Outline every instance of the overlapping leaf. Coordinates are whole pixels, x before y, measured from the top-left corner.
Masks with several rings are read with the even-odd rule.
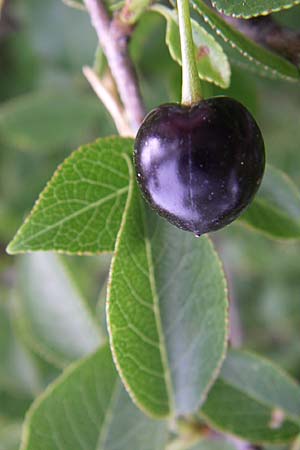
[[[209,7],[201,0],[191,0],[193,7],[204,19],[216,33],[222,37],[224,41],[229,43],[231,47],[239,52],[244,58],[252,63],[263,74],[275,78],[280,78],[292,81],[300,80],[300,73],[298,68],[293,64],[274,53],[260,46],[249,39],[237,30],[229,25],[226,21]]]
[[[230,350],[218,379],[209,394],[208,399],[202,410],[203,415],[213,427],[239,436],[251,442],[267,442],[272,443],[289,441],[297,436],[300,430],[300,386],[281,370],[269,362],[251,353]]]
[[[169,415],[186,414],[196,411],[203,400],[209,387],[217,375],[226,348],[227,328],[227,295],[223,272],[218,258],[209,240],[205,236],[199,239],[168,224],[151,211],[146,210],[135,183],[131,191],[116,246],[115,257],[112,264],[108,296],[108,321],[112,348],[117,366],[124,382],[136,403],[150,415],[162,417]]]
[[[99,346],[102,340],[99,327],[91,313],[88,309],[85,301],[81,296],[76,286],[59,257],[53,254],[33,253],[22,257],[19,271],[20,277],[20,286],[18,308],[19,324],[29,345],[43,357],[60,367],[93,351]]]
[[[239,0],[213,0],[212,2],[213,6],[217,8],[220,12],[236,17],[240,17],[247,18],[254,17],[260,15],[265,15],[274,12],[289,8],[299,4],[299,0],[253,0],[249,1]]]
[[[196,62],[198,73],[200,78],[214,83],[224,88],[228,87],[230,82],[230,68],[228,60],[222,48],[217,42],[211,34],[210,34],[193,19],[191,21],[195,50]],[[179,31],[177,12],[162,5],[154,5],[152,8],[153,11],[157,11],[165,17],[167,21],[166,41],[172,58],[181,65],[181,53]]]
[[[133,144],[131,139],[118,138],[101,138],[94,143],[82,147],[65,160],[54,175],[41,195],[31,213],[8,248],[8,253],[16,253],[43,250],[52,250],[69,253],[92,254],[113,251],[116,237],[120,224],[127,196],[131,165],[129,154]]]
[[[282,239],[300,239],[300,194],[297,188],[290,178],[283,172],[270,166],[267,166],[261,187],[253,203],[241,218],[241,221],[253,228],[264,233],[273,238]]]
[[[165,447],[166,435],[166,423],[151,420],[142,414],[133,404],[118,379],[111,357],[109,349],[105,346],[96,353],[66,370],[37,400],[33,405],[27,417],[23,433],[22,450],[114,450],[161,450]]]

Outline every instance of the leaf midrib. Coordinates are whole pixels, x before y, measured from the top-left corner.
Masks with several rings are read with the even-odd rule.
[[[51,225],[44,228],[38,232],[28,238],[21,241],[22,247],[38,237],[42,235],[72,219],[82,214],[91,209],[96,208],[110,200],[121,195],[129,190],[128,185],[125,188],[119,189],[113,193],[92,203],[81,209],[65,217],[59,221]],[[8,251],[14,251],[18,249],[18,244],[15,248],[14,241],[8,246]],[[14,240],[18,241],[18,234]],[[21,227],[20,232],[23,231]]]

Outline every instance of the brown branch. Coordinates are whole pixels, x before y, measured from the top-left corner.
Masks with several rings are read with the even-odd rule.
[[[222,15],[225,20],[251,39],[263,46],[273,51],[287,59],[296,65],[300,65],[300,31],[295,31],[286,27],[284,27],[275,22],[272,16],[263,16],[247,20],[234,18],[228,16]]]
[[[122,101],[124,105],[128,120],[134,133],[136,133],[145,114],[135,70],[129,56],[128,45],[133,29],[129,26],[120,21],[117,15],[111,20],[104,5],[101,0],[84,0],[86,6],[91,18],[92,23],[95,29],[101,46],[106,56],[112,74],[114,78]]]

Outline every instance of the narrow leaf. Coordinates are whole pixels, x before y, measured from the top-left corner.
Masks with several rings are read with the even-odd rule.
[[[268,361],[250,353],[235,350],[231,350],[224,364],[219,378],[211,390],[201,413],[213,426],[220,430],[234,434],[252,442],[265,442],[272,443],[290,441],[300,432],[300,386],[281,370]]]
[[[23,252],[43,250],[53,250],[68,253],[79,254],[92,254],[113,251],[116,237],[120,224],[128,192],[128,187],[131,165],[128,154],[132,148],[133,140],[115,137],[99,139],[94,143],[82,147],[71,155],[58,169],[42,193],[28,218],[6,250],[11,254]]]
[[[300,78],[300,74],[299,70],[296,66],[285,59],[253,42],[237,30],[229,25],[226,21],[209,7],[201,0],[191,0],[193,7],[203,18],[216,33],[222,37],[224,41],[229,43],[233,48],[239,51],[242,56],[251,61],[253,65],[257,65],[260,70],[271,77],[280,78],[292,81],[299,80]]]
[[[204,80],[215,83],[223,88],[228,87],[230,82],[230,66],[227,58],[222,48],[217,42],[211,34],[210,34],[194,20],[191,20],[195,51],[196,63],[198,71],[199,77]],[[182,64],[178,21],[177,12],[162,5],[156,4],[151,9],[163,15],[167,21],[166,42],[172,57],[177,63]]]
[[[147,450],[163,450],[166,438],[166,426],[163,422],[153,421],[144,416],[132,403],[118,379],[108,347],[104,347],[93,355],[68,368],[34,403],[27,416],[23,432],[22,450]]]
[[[271,166],[267,166],[261,187],[253,203],[241,218],[241,221],[252,228],[262,232],[273,238],[282,239],[300,239],[300,194],[297,188],[290,178],[283,172]]]
[[[77,288],[59,257],[53,254],[37,253],[24,256],[21,261],[19,273],[20,277],[20,284],[18,308],[20,326],[29,345],[43,357],[49,361],[60,367],[93,351],[99,346],[102,340],[98,324],[87,307],[86,302],[81,296]]]
[[[234,17],[240,17],[247,18],[254,17],[260,15],[266,15],[280,10],[287,9],[299,4],[300,2],[299,0],[254,0],[250,1],[238,0],[215,0],[211,3],[221,12]]]
[[[146,210],[135,183],[128,199],[127,208],[117,241],[115,256],[112,262],[108,295],[108,320],[111,344],[116,362],[123,381],[137,404],[150,415],[161,417],[169,415],[185,414],[196,411],[206,395],[207,391],[217,375],[226,348],[227,334],[227,299],[224,275],[217,255],[207,237],[198,239],[189,233],[181,231],[161,219],[153,211]]]

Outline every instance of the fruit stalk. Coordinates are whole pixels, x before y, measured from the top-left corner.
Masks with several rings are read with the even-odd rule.
[[[190,16],[189,0],[177,0],[178,19],[179,23],[180,37],[182,61],[182,104],[191,105],[198,102],[202,99],[200,82],[196,65],[195,52],[195,48],[192,35],[192,30]]]

